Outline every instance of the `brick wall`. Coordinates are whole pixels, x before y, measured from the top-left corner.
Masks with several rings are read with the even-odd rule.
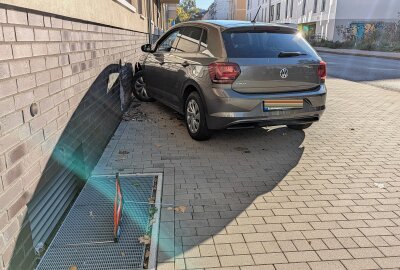
[[[31,269],[34,261],[33,247],[30,222],[27,216],[29,203],[41,189],[53,181],[54,177],[67,167],[72,168],[77,178],[85,178],[92,169],[119,122],[121,117],[118,88],[107,91],[108,73],[118,70],[119,61],[135,63],[140,50],[140,45],[146,43],[146,35],[142,33],[118,29],[60,17],[33,13],[0,5],[0,269]],[[38,104],[38,115],[31,116],[31,104]]]

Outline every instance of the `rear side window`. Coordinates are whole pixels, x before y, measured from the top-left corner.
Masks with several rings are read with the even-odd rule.
[[[228,57],[233,58],[277,58],[281,52],[297,52],[317,57],[317,55],[309,44],[300,36],[295,33],[280,33],[262,32],[256,31],[258,32],[223,32],[222,34]]]
[[[201,28],[193,27],[185,27],[179,34],[179,39],[178,44],[175,50],[175,52],[198,52],[199,48],[199,45],[202,33],[202,29]]]
[[[208,46],[207,39],[207,31],[205,30],[203,30],[203,33],[201,38],[200,47],[200,52],[202,52],[206,50]]]

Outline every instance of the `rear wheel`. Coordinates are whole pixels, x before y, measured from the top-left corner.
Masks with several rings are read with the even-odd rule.
[[[205,140],[209,139],[211,135],[211,131],[207,127],[205,111],[203,103],[200,96],[197,92],[192,92],[188,97],[185,104],[185,120],[188,132],[193,139],[201,141],[201,140]]]
[[[133,93],[136,98],[141,101],[148,102],[154,101],[154,99],[150,97],[147,93],[146,89],[146,85],[144,81],[143,75],[143,71],[141,70],[136,72],[133,78]]]
[[[307,124],[290,125],[287,125],[288,128],[295,130],[303,130],[308,128],[313,124],[311,123],[309,123]]]

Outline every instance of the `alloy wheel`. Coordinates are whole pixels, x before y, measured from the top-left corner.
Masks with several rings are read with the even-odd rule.
[[[192,99],[187,103],[186,114],[186,119],[188,127],[191,133],[193,133],[193,134],[198,132],[200,125],[200,113],[199,106],[195,100],[193,99]]]

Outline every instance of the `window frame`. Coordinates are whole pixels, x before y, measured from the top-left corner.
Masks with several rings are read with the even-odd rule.
[[[200,52],[201,42],[205,30],[207,34],[207,42],[208,40],[208,32],[207,28],[201,26],[195,25],[184,25],[186,26],[182,26],[172,29],[170,29],[165,35],[156,45],[154,52],[159,53],[184,53],[198,53]],[[198,44],[197,51],[193,52],[189,52],[173,51],[168,52],[166,51],[158,51],[158,49],[162,42],[168,38],[171,34],[177,31],[184,31],[185,27],[186,29],[188,27],[192,27],[200,29],[202,31],[200,37]],[[180,43],[179,39],[177,45],[179,45],[179,41]],[[180,35],[178,38],[180,39]]]
[[[322,0],[321,8],[321,12],[325,12],[326,8],[326,0]]]
[[[281,18],[281,4],[280,2],[276,4],[276,19],[278,22]]]
[[[291,0],[286,0],[285,13],[285,18],[287,19],[289,14],[288,11],[289,5],[289,1]]]
[[[290,14],[290,18],[294,17],[293,16],[294,1],[295,0],[291,0],[291,5]]]
[[[137,12],[137,8],[133,5],[132,5],[130,1],[129,2],[126,0],[113,0],[116,2],[133,12],[135,13]]]
[[[200,47],[201,39],[203,35],[203,30],[205,30],[201,27],[200,27],[193,25],[185,25],[187,26],[183,26],[181,27],[184,32],[185,28],[191,28],[189,27],[200,29],[201,31],[201,32],[198,42],[197,50],[193,52],[188,52],[178,51],[172,52],[175,53],[199,53],[200,49]],[[177,45],[179,45],[181,37],[179,37],[179,40]]]
[[[274,21],[275,9],[274,5],[271,5],[270,8],[270,12],[269,13],[270,19],[269,19],[271,22]]]

